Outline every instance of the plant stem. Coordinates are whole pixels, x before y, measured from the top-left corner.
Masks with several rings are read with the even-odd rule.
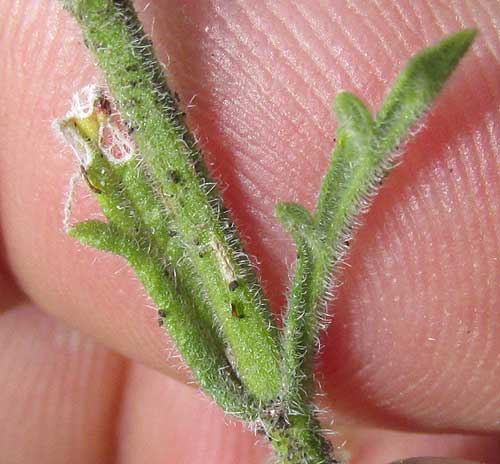
[[[62,133],[72,132],[72,139],[79,138],[80,146],[85,148],[89,156],[84,166],[85,178],[95,192],[100,205],[109,222],[91,221],[80,223],[70,229],[70,234],[84,243],[125,257],[134,269],[158,307],[161,323],[165,325],[186,362],[188,363],[201,387],[208,393],[228,412],[248,420],[256,420],[258,409],[254,400],[246,393],[226,357],[225,348],[212,324],[199,309],[188,292],[184,292],[169,276],[173,271],[163,257],[168,235],[160,223],[155,235],[150,233],[150,217],[161,216],[162,212],[151,188],[143,176],[137,159],[132,159],[124,163],[112,163],[105,155],[99,145],[99,120],[106,118],[95,107],[91,114],[84,118],[71,117],[61,122]]]
[[[312,214],[299,204],[280,203],[276,213],[296,242],[297,260],[283,333],[279,334],[250,261],[240,245],[235,228],[206,169],[200,153],[165,82],[162,69],[144,32],[130,0],[63,0],[64,5],[80,22],[86,45],[94,52],[114,98],[112,103],[103,93],[96,94],[85,114],[70,115],[58,125],[80,154],[82,176],[96,195],[108,222],[88,221],[73,226],[68,232],[83,243],[126,257],[157,306],[160,324],[165,326],[203,389],[209,393],[224,410],[260,427],[272,443],[282,464],[336,464],[332,448],[323,436],[312,405],[314,356],[329,287],[346,252],[360,213],[366,210],[384,176],[392,168],[396,152],[410,129],[427,110],[474,39],[475,31],[465,29],[415,56],[399,78],[379,113],[374,118],[361,100],[346,91],[338,95],[334,106],[340,123],[332,162],[323,182],[316,211]],[[105,139],[107,128],[124,140],[130,156],[115,158]],[[119,109],[121,122],[115,121],[111,107]]]
[[[322,434],[320,425],[312,412],[307,411],[301,414],[297,414],[288,416],[286,424],[276,420],[267,423],[266,431],[276,453],[279,459],[281,464],[337,464],[341,462],[333,457],[333,450],[331,445]]]
[[[74,0],[65,2],[65,6],[79,21],[88,47],[93,51],[104,74],[124,123],[132,130],[146,170],[169,218],[172,232],[169,261],[175,263],[179,256],[188,261],[193,270],[193,275],[178,275],[188,288],[205,301],[231,352],[230,357],[235,370],[250,392],[259,400],[270,401],[278,395],[281,385],[279,363],[278,335],[249,260],[242,251],[233,226],[202,165],[201,156],[186,128],[175,101],[166,86],[161,68],[154,58],[152,45],[146,38],[131,3],[127,1],[97,0]]]
[[[200,155],[186,129],[169,91],[161,79],[160,67],[153,61],[151,45],[144,37],[130,3],[95,0],[66,2],[66,7],[79,19],[88,46],[93,49],[107,78],[125,126],[133,130],[138,149],[131,158],[124,161],[110,159],[101,140],[101,133],[111,116],[98,107],[110,105],[97,99],[88,115],[69,117],[59,125],[87,154],[82,167],[85,179],[97,197],[109,223],[87,221],[70,228],[70,234],[86,244],[124,256],[129,262],[158,306],[159,315],[200,384],[225,410],[249,421],[261,424],[283,462],[294,464],[309,462],[331,463],[330,448],[320,432],[319,424],[305,405],[300,408],[307,413],[291,413],[273,405],[280,403],[281,378],[277,333],[271,322],[271,317],[248,261],[236,240],[234,228],[209,182]]]

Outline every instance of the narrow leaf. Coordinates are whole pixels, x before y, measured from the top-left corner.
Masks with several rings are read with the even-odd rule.
[[[87,106],[84,116],[70,116],[59,122],[60,132],[85,155],[81,167],[82,175],[89,187],[95,194],[108,222],[86,221],[69,228],[69,234],[87,245],[125,257],[157,305],[162,323],[167,329],[185,360],[189,364],[202,388],[212,395],[227,411],[242,416],[255,418],[256,404],[244,390],[226,355],[226,349],[214,324],[213,318],[195,275],[191,275],[191,279],[179,279],[178,273],[181,269],[184,275],[192,271],[188,260],[183,259],[184,247],[173,246],[168,212],[145,171],[139,154],[123,162],[117,163],[111,161],[103,152],[99,143],[100,125],[107,122],[106,115],[101,113],[95,101],[91,99]],[[172,261],[176,263],[175,271],[171,266]],[[94,91],[90,95],[100,95]]]
[[[344,91],[338,94],[335,100],[334,108],[336,113],[339,125],[338,132],[345,137],[350,139],[359,146],[365,148],[370,145],[373,129],[373,118],[366,106],[357,96],[349,92]]]
[[[306,247],[301,235],[296,239],[299,250],[292,289],[290,293],[285,328],[283,370],[285,374],[285,399],[290,402],[300,402],[309,388],[306,380],[311,377],[313,356],[323,308],[327,299],[327,290],[350,243],[352,229],[358,223],[360,215],[366,211],[379,186],[381,180],[393,165],[393,151],[428,109],[442,88],[445,82],[473,41],[476,31],[469,29],[452,35],[435,45],[417,54],[402,72],[374,122],[363,101],[350,93],[342,92],[336,97],[335,110],[338,121],[337,142],[331,164],[323,181],[312,229],[322,240],[322,254]],[[293,212],[286,209],[280,213],[295,239],[297,234],[300,208],[294,207]]]
[[[309,211],[300,204],[291,202],[281,202],[276,205],[276,214],[289,233],[293,236],[295,240],[310,233],[313,223],[313,219]]]
[[[129,241],[114,227],[111,224],[96,220],[88,220],[77,224],[69,229],[68,234],[77,239],[84,244],[100,250],[114,253],[125,257],[131,254],[133,248]]]
[[[333,156],[332,162],[323,182],[315,216],[315,220],[325,239],[331,242],[332,231],[335,227],[335,213],[342,209],[343,199],[347,199],[346,205],[350,205],[353,201],[345,195],[346,191],[353,187],[360,187],[353,184],[354,173],[371,164],[370,154],[372,146],[374,121],[365,104],[354,94],[347,92],[342,92],[336,97],[334,108],[338,120],[337,143]]]
[[[397,80],[392,90],[387,97],[382,108],[376,117],[377,149],[378,156],[383,156],[394,149],[408,134],[409,129],[417,122],[429,108],[435,98],[439,93],[448,78],[471,45],[477,33],[476,29],[465,29],[446,38],[435,45],[422,51],[412,58]]]
[[[250,391],[264,401],[271,401],[279,392],[280,386],[278,333],[274,325],[268,303],[259,286],[254,285],[257,279],[249,258],[245,257],[235,229],[229,222],[219,221],[222,201],[204,167],[201,154],[188,130],[174,94],[168,89],[165,80],[164,69],[156,59],[152,44],[145,34],[131,0],[65,0],[65,6],[80,23],[87,47],[93,52],[106,80],[124,124],[133,131],[135,145],[158,196],[166,203],[175,227],[173,239],[183,251],[182,259],[189,262],[192,272],[187,274],[181,269],[175,269],[180,280],[193,283],[192,275],[196,274],[198,286],[225,342],[231,347],[231,359],[236,371]],[[245,314],[243,318],[233,316],[233,306],[238,306],[238,314]],[[236,280],[238,285],[238,291],[231,291]]]

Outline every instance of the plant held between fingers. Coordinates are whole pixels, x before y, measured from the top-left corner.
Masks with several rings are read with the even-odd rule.
[[[339,93],[334,106],[338,122],[337,141],[330,166],[323,181],[316,210],[312,213],[298,203],[278,203],[276,213],[296,243],[297,258],[282,330],[277,329],[251,263],[240,244],[235,227],[207,171],[195,140],[188,130],[174,94],[167,88],[161,67],[129,0],[64,0],[64,5],[80,23],[85,43],[94,54],[106,78],[109,91],[91,88],[66,117],[56,123],[59,131],[70,142],[81,163],[81,176],[96,196],[108,222],[92,220],[69,225],[69,205],[67,213],[68,233],[83,243],[126,257],[157,306],[160,325],[164,325],[198,382],[227,413],[237,416],[269,437],[281,463],[339,463],[321,430],[312,401],[314,390],[313,365],[320,328],[325,326],[325,307],[360,214],[367,209],[383,177],[387,175],[411,129],[421,119],[474,39],[475,30],[460,31],[416,55],[402,72],[379,112],[373,115],[359,98],[348,92]]]

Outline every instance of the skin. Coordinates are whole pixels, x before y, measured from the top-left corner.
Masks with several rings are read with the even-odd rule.
[[[500,402],[500,286],[500,174],[500,90],[500,38],[495,18],[500,17],[500,4],[491,1],[453,2],[369,2],[246,2],[199,2],[195,8],[172,1],[152,2],[142,15],[155,43],[184,106],[194,97],[188,112],[190,126],[195,128],[251,253],[257,257],[267,291],[276,310],[282,305],[294,248],[272,214],[277,200],[295,200],[311,208],[330,155],[335,124],[328,107],[339,89],[353,90],[376,109],[394,77],[413,52],[464,26],[476,26],[482,32],[414,140],[408,145],[404,163],[390,175],[358,232],[331,312],[335,316],[323,343],[319,377],[326,393],[322,405],[335,413],[335,427],[352,454],[352,463],[372,464],[417,456],[440,456],[492,463],[499,462]],[[144,291],[121,259],[81,246],[62,232],[63,204],[69,177],[78,168],[68,149],[61,145],[50,128],[50,121],[66,113],[71,94],[100,78],[73,22],[54,0],[0,2],[1,101],[0,212],[0,390],[0,461],[7,463],[125,462],[258,463],[265,461],[268,449],[238,424],[228,425],[221,412],[187,384],[189,376],[163,333]],[[85,188],[78,187],[75,220],[100,214]],[[422,459],[411,464],[436,463]]]

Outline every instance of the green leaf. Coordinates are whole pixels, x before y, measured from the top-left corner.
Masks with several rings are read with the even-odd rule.
[[[123,256],[127,256],[130,252],[127,246],[128,242],[118,230],[110,224],[95,220],[89,220],[77,224],[71,227],[68,232],[69,235],[77,239],[84,244],[100,250],[114,253]]]
[[[315,221],[327,242],[332,242],[331,232],[339,218],[335,217],[336,212],[342,211],[344,205],[348,207],[353,204],[353,200],[347,191],[355,189],[359,191],[359,186],[354,183],[356,173],[369,166],[373,161],[370,155],[372,146],[374,122],[370,112],[362,101],[352,93],[342,91],[336,98],[334,106],[338,121],[337,138],[337,144],[333,155],[333,159],[322,185],[317,208],[315,214]],[[339,220],[343,221],[346,217],[342,216]]]
[[[278,218],[282,223],[289,233],[293,236],[296,241],[301,237],[306,237],[311,234],[313,223],[313,219],[309,211],[300,204],[291,202],[281,202],[276,205],[276,214]]]
[[[468,29],[448,37],[412,58],[395,83],[375,121],[361,99],[345,91],[338,95],[334,106],[338,121],[337,144],[333,153],[332,162],[323,181],[312,226],[303,219],[304,213],[300,206],[279,206],[278,213],[297,243],[298,255],[293,284],[290,293],[285,324],[283,371],[286,377],[284,390],[286,402],[300,403],[311,387],[312,361],[323,309],[328,295],[327,290],[336,274],[351,240],[352,230],[376,193],[382,179],[393,165],[394,149],[409,135],[409,131],[428,110],[448,78],[470,46],[477,32],[472,29]],[[303,238],[308,235],[320,237],[323,247],[309,247]],[[307,234],[301,233],[306,222]]]
[[[423,115],[428,109],[459,62],[471,45],[477,33],[476,29],[466,29],[449,36],[435,45],[420,52],[411,59],[395,83],[376,118],[377,155],[381,157],[390,152],[407,136],[410,129]]]
[[[214,398],[226,411],[255,421],[257,408],[256,401],[244,389],[226,354],[226,348],[217,331],[212,315],[206,306],[205,298],[195,275],[188,279],[179,279],[178,273],[192,272],[188,260],[184,259],[184,247],[175,246],[171,233],[169,214],[146,172],[139,155],[121,163],[112,163],[98,146],[99,124],[106,122],[103,115],[96,117],[93,113],[84,118],[67,118],[60,122],[71,141],[87,154],[85,166],[81,166],[82,174],[91,191],[95,193],[108,222],[91,220],[74,225],[67,233],[87,245],[123,256],[133,268],[157,306],[162,323],[174,340],[185,361],[189,364],[200,386]],[[170,262],[177,262],[175,270],[171,267]]]
[[[364,103],[356,95],[345,91],[338,94],[335,100],[334,108],[338,121],[338,134],[350,139],[354,143],[364,149],[368,147],[371,141],[374,121],[369,111]]]
[[[75,225],[68,231],[69,235],[87,245],[125,257],[140,279],[148,293],[155,301],[162,323],[167,329],[185,360],[189,364],[201,387],[210,394],[227,412],[248,420],[254,420],[258,417],[259,403],[246,392],[231,367],[225,354],[225,349],[215,331],[207,326],[206,321],[200,318],[196,309],[167,276],[169,270],[145,242],[142,246],[135,238],[126,236],[111,224],[95,220],[89,220]]]

